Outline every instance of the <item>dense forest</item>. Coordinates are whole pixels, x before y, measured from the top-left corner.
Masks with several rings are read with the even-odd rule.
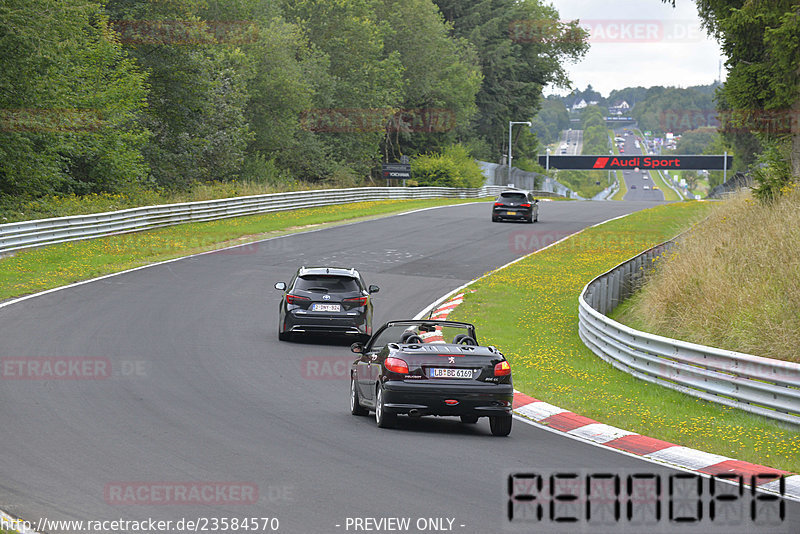
[[[355,185],[374,177],[381,161],[395,161],[402,155],[456,154],[496,160],[503,151],[508,121],[533,117],[542,103],[542,88],[550,84],[568,86],[563,63],[580,58],[588,48],[580,28],[558,22],[558,12],[540,0],[486,0],[479,2],[415,0],[180,0],[4,0],[0,10],[0,201],[44,196],[137,190],[180,190],[208,181],[280,182],[285,181]],[[508,27],[518,20],[548,21],[546,30],[575,33],[569,38],[514,38]]]

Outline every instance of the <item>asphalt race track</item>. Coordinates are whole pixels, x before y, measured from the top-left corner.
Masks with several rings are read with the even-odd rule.
[[[375,295],[376,325],[387,319],[409,318],[451,289],[531,251],[530,243],[545,245],[589,225],[654,205],[650,202],[550,202],[540,204],[539,224],[490,223],[490,204],[484,203],[429,210],[274,239],[256,245],[188,258],[62,290],[0,308],[0,357],[7,359],[88,362],[103,378],[33,380],[24,377],[0,379],[0,419],[3,451],[0,466],[0,508],[35,523],[38,519],[192,519],[220,517],[277,517],[281,533],[317,533],[354,532],[354,518],[410,517],[412,533],[421,517],[454,519],[451,531],[469,533],[505,532],[506,478],[509,472],[541,469],[678,473],[635,458],[603,449],[516,421],[510,438],[492,438],[486,420],[466,426],[453,419],[402,420],[397,430],[378,430],[373,419],[349,415],[347,367],[352,359],[348,343],[278,342],[276,320],[279,295],[272,284],[289,279],[299,265],[353,265],[382,290]],[[172,501],[155,487],[189,487],[190,483],[224,489],[201,501]],[[786,525],[800,525],[800,505],[786,501]],[[660,522],[645,529],[649,532],[674,532],[665,512]],[[707,524],[696,532],[740,532],[733,526]],[[580,532],[580,524],[561,530],[507,529],[511,532]],[[586,528],[592,532],[639,532],[613,526]],[[118,497],[133,487],[139,500],[133,504]],[[742,532],[770,532],[745,523]],[[111,376],[103,379],[104,364],[110,364]],[[258,498],[247,499],[254,488]]]

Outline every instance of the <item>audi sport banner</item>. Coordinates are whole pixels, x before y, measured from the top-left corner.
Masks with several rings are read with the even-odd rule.
[[[561,169],[582,170],[629,170],[638,168],[644,170],[723,170],[725,156],[721,155],[689,156],[684,155],[670,156],[621,156],[582,155],[578,156],[549,156],[549,167]],[[548,157],[539,155],[539,164],[546,168]],[[730,169],[734,158],[729,154],[726,168]]]

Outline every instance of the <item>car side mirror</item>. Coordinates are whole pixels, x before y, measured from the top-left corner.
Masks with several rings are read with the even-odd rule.
[[[538,204],[539,200],[538,199],[534,199],[533,202],[533,203]]]
[[[274,286],[275,289],[283,291],[286,289],[286,284],[283,282],[276,282]]]
[[[355,353],[360,354],[364,352],[364,346],[361,342],[356,342],[351,345],[351,352]]]
[[[370,294],[379,292],[380,289],[379,286],[375,285],[371,285],[368,287],[368,291]]]

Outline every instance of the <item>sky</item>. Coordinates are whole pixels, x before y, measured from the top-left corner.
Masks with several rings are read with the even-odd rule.
[[[565,67],[574,88],[585,89],[588,84],[605,96],[612,90],[635,86],[649,87],[657,85],[683,87],[710,84],[719,78],[720,61],[722,61],[722,79],[726,76],[724,57],[716,40],[708,36],[701,26],[694,0],[677,0],[675,9],[659,0],[544,0],[556,7],[562,21],[580,19],[581,25],[591,30],[590,49],[582,60],[576,63],[567,63]],[[548,86],[544,94],[566,94],[570,91]]]

